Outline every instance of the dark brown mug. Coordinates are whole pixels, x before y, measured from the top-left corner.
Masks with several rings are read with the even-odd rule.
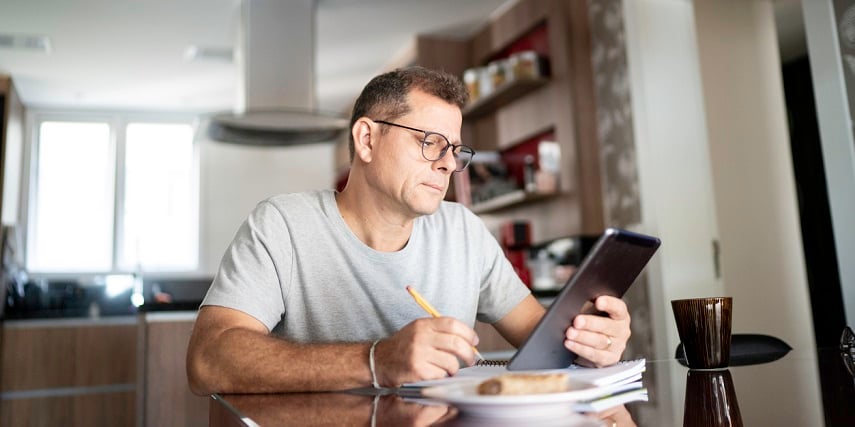
[[[741,427],[743,424],[730,371],[724,368],[723,370],[705,371],[689,370],[687,377],[683,423],[684,427]]]
[[[724,368],[728,366],[730,357],[732,310],[732,297],[709,297],[677,300],[671,301],[679,335],[685,354],[687,364],[692,369],[711,369]]]

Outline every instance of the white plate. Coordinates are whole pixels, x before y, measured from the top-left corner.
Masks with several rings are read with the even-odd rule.
[[[452,404],[465,414],[480,417],[498,418],[521,417],[556,417],[573,413],[573,402],[592,399],[603,395],[606,390],[593,384],[571,380],[569,382],[571,391],[559,393],[550,393],[530,395],[478,395],[477,386],[482,380],[474,380],[466,382],[458,382],[446,385],[428,387],[422,390],[422,396]]]

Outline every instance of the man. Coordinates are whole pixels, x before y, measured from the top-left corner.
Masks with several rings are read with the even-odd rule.
[[[466,168],[473,150],[461,144],[462,108],[468,98],[464,87],[456,77],[414,66],[380,75],[369,82],[354,105],[350,135],[351,169],[346,187],[339,193],[327,190],[277,196],[260,203],[239,230],[201,307],[188,348],[187,369],[191,389],[198,394],[338,390],[369,386],[391,386],[456,374],[461,360],[468,365],[475,363],[474,347],[479,341],[472,327],[476,318],[492,324],[512,345],[519,346],[530,333],[545,311],[514,273],[495,239],[476,216],[460,205],[443,201],[452,173]],[[594,367],[617,363],[630,335],[627,308],[620,299],[601,296],[595,305],[609,317],[578,316],[566,335],[565,345]],[[446,317],[429,318],[405,290],[411,284]]]

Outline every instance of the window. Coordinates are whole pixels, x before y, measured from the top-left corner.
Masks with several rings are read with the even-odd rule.
[[[43,122],[39,130],[39,150],[37,156],[34,226],[29,240],[28,268],[32,271],[101,271],[110,269],[112,260],[112,246],[114,191],[113,182],[114,168],[109,126],[105,123]]]
[[[192,126],[186,123],[125,122],[117,120],[91,121],[58,121],[44,120],[37,123],[28,221],[27,270],[38,273],[91,273],[131,271],[162,272],[195,271],[198,263],[198,174]]]
[[[122,234],[123,240],[119,260],[120,269],[133,270],[138,262],[146,270],[183,270],[189,266],[196,267],[197,251],[196,181],[193,171],[194,157],[192,140],[193,132],[191,126],[172,124],[134,124],[128,125],[125,152],[125,183]]]

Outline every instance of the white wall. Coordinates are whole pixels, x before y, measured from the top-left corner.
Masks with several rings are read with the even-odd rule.
[[[734,297],[734,327],[736,331],[766,333],[780,337],[799,350],[815,347],[786,115],[781,68],[771,1],[702,0],[695,3],[699,50],[714,184],[714,196],[721,239],[723,275],[726,291]]]
[[[223,254],[238,228],[258,202],[273,195],[312,189],[332,188],[334,183],[333,154],[334,148],[332,144],[319,144],[291,147],[264,147],[244,146],[210,141],[203,138],[200,142],[201,189],[200,196],[200,272],[212,275],[216,272]]]
[[[715,203],[722,248],[723,279],[726,292],[734,298],[733,317],[733,332],[765,333],[782,338],[794,348],[793,355],[813,357],[815,343],[800,227],[773,6],[771,1],[713,0],[695,0],[694,5],[713,177]],[[797,401],[806,403],[796,410],[781,411],[776,402],[744,402],[753,407],[767,407],[766,418],[755,420],[745,419],[746,426],[761,423],[802,425],[822,425],[822,419],[818,376],[792,377],[787,387],[802,398]]]
[[[649,265],[652,328],[654,332],[655,358],[671,358],[679,341],[670,303],[674,299],[723,294],[722,285],[715,279],[712,241],[718,237],[712,195],[712,183],[692,5],[685,1],[641,0],[624,0],[628,58],[636,145],[644,229],[661,238],[663,243],[658,253]],[[656,382],[670,385],[667,389],[680,390],[685,379],[666,370],[657,370]],[[676,393],[673,400],[664,399],[662,405],[672,405],[664,410],[678,414],[684,406]]]
[[[734,333],[765,333],[783,338],[805,357],[813,357],[814,341],[784,102],[773,9],[770,0],[625,0],[625,14],[644,217],[647,228],[662,237],[663,245],[651,277],[653,312],[660,314],[653,327],[666,335],[656,337],[658,357],[671,357],[678,340],[669,301],[675,298],[723,295],[734,297]],[[767,420],[745,420],[747,426],[759,423],[822,425],[817,374],[790,386],[805,404],[782,411],[769,407]],[[710,240],[717,238],[721,244],[721,280],[714,276]],[[680,385],[679,378],[657,378]],[[677,401],[674,413],[682,411]]]
[[[633,101],[646,222],[664,239],[660,256],[662,305],[672,298],[715,295],[722,292],[735,297],[735,332],[762,332],[782,337],[795,347],[809,348],[814,345],[799,224],[773,12],[769,1],[698,0],[693,3],[675,0],[642,0],[625,2]],[[720,236],[723,282],[719,283],[713,277],[710,239]],[[666,307],[669,336],[666,349],[673,349],[676,331],[670,318],[670,307]]]
[[[624,3],[635,134],[638,152],[643,218],[647,229],[661,238],[663,243],[652,265],[651,294],[653,298],[654,330],[667,332],[665,339],[657,340],[658,357],[670,357],[679,342],[670,306],[671,299],[721,294],[722,288],[715,278],[712,245],[717,235],[704,111],[691,3],[683,1],[631,0]],[[658,269],[661,277],[657,280],[654,271]]]

